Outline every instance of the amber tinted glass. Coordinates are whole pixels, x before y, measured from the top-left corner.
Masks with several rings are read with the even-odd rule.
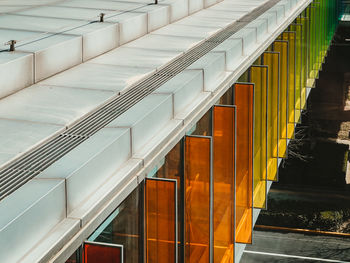
[[[267,172],[267,105],[268,72],[268,68],[265,66],[252,66],[250,69],[250,82],[255,83],[254,96],[254,129],[253,133],[254,143],[253,164],[254,176],[254,207],[261,208],[266,208]]]
[[[149,263],[175,263],[176,239],[175,231],[176,229],[175,202],[176,194],[176,185],[175,181],[171,181],[156,179],[150,179],[146,178],[145,185],[145,208],[146,230],[146,262]]]
[[[214,242],[214,263],[227,262],[234,262],[234,179],[234,175],[235,123],[235,108],[231,106],[214,106],[213,111],[213,153],[214,157],[213,198],[213,220]]]
[[[186,212],[186,247],[185,252],[186,262],[191,263],[202,263],[209,262],[210,226],[210,193],[211,147],[211,139],[207,137],[197,137],[187,136],[185,139],[185,177],[186,187],[185,191],[186,195]]]
[[[288,41],[275,41],[273,47],[274,45],[274,51],[280,53],[280,82],[279,105],[279,111],[278,115],[279,121],[279,142],[278,155],[282,158],[286,156],[287,144],[287,120],[288,113],[287,108],[288,102],[287,104],[288,99],[287,95],[288,81]]]
[[[236,187],[235,191],[236,201],[235,214],[236,220],[236,224],[235,228],[236,232],[235,241],[242,243],[251,243],[252,231],[252,209],[253,203],[252,199],[253,183],[253,123],[254,84],[234,84],[234,100],[237,112],[236,117]]]
[[[266,52],[262,54],[263,58],[264,65],[268,66],[268,78],[269,82],[268,89],[268,148],[268,180],[277,181],[278,159],[277,161],[278,153],[278,106],[279,84],[279,53],[275,52]]]
[[[122,261],[122,249],[121,247],[98,244],[86,243],[84,245],[84,263],[99,263],[103,262],[106,263],[121,263]]]

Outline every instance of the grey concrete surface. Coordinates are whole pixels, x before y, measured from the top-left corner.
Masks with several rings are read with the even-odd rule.
[[[281,262],[285,263],[314,262],[350,262],[350,239],[326,236],[321,236],[307,235],[296,233],[283,233],[264,231],[254,231],[253,236],[254,243],[251,245],[247,245],[240,262],[243,263],[267,263]]]

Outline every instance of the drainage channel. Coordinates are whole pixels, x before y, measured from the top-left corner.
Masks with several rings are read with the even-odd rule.
[[[199,45],[190,50],[151,76],[131,88],[125,93],[115,98],[107,104],[80,121],[67,130],[48,141],[33,151],[24,155],[0,171],[0,201],[58,160],[63,156],[108,124],[162,85],[181,72],[200,58],[209,52],[276,4],[282,0],[270,0],[255,9],[251,12],[214,35]]]

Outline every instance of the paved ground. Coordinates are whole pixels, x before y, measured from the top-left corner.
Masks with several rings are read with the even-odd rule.
[[[325,236],[315,236],[292,233],[282,233],[263,231],[254,231],[254,245],[247,245],[246,249],[240,262],[243,263],[273,263],[277,262],[286,263],[293,263],[338,262],[350,262],[350,239]]]

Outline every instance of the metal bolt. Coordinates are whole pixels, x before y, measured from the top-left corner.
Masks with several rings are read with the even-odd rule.
[[[100,21],[98,22],[104,22],[104,19],[105,13],[100,13],[99,18],[100,16]]]
[[[18,42],[15,40],[11,40],[7,42],[6,45],[10,45],[10,50],[8,51],[15,51],[15,44]]]

